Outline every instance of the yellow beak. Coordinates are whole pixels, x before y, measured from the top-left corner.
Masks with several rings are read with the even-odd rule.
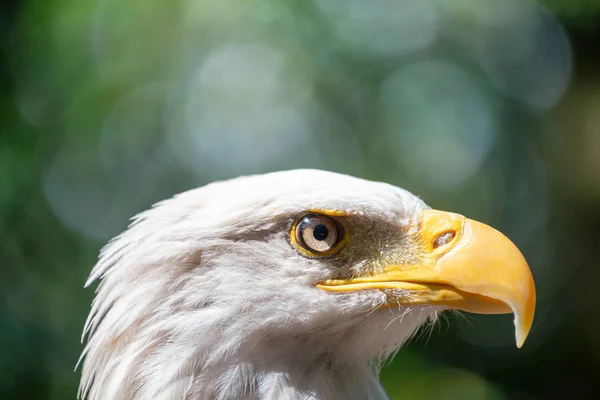
[[[406,292],[406,296],[399,296],[390,301],[389,306],[436,305],[482,314],[514,313],[517,348],[522,346],[530,330],[534,318],[536,296],[534,282],[528,264],[518,249],[507,237],[487,225],[468,219],[461,215],[433,210],[427,210],[422,213],[417,229],[408,235],[414,239],[412,246],[421,261],[418,265],[394,263],[384,266],[382,271],[372,273],[368,276],[344,280],[330,280],[319,283],[318,287],[326,291],[341,292],[370,289],[399,289]]]

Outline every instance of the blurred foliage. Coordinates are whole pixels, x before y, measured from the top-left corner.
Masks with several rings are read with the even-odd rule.
[[[588,23],[592,23],[592,21],[597,20],[598,16],[600,13],[600,3],[596,0],[543,0],[543,2],[551,11],[560,17],[564,18],[567,22],[575,24]]]
[[[17,0],[1,5],[0,133],[0,398],[74,398],[79,377],[73,370],[82,347],[78,340],[94,291],[81,288],[102,244],[125,227],[129,217],[171,194],[218,179],[285,168],[316,167],[394,183],[413,191],[434,207],[456,211],[498,227],[516,242],[530,262],[538,288],[538,308],[532,332],[523,350],[514,349],[511,316],[446,318],[433,333],[411,343],[381,375],[391,398],[430,399],[501,399],[592,398],[599,376],[600,346],[599,297],[600,268],[600,55],[598,51],[600,2],[593,0],[545,0],[545,6],[527,0],[306,0],[178,0],[174,1],[142,0]]]

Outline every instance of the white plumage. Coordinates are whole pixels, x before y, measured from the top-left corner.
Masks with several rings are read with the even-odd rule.
[[[175,196],[136,216],[128,229],[109,243],[103,250],[87,284],[101,278],[83,336],[88,336],[83,358],[80,396],[90,399],[380,399],[387,398],[378,381],[378,362],[393,354],[419,327],[444,307],[437,305],[418,305],[389,308],[390,298],[410,297],[410,293],[400,290],[361,290],[334,294],[315,285],[328,279],[367,275],[391,254],[404,260],[411,258],[402,242],[414,234],[421,212],[429,207],[407,191],[391,186],[318,170],[293,170],[218,182]],[[350,237],[346,247],[331,257],[308,257],[290,243],[290,231],[297,217],[308,210],[335,210],[352,218]],[[397,229],[397,234],[381,233],[387,229]]]

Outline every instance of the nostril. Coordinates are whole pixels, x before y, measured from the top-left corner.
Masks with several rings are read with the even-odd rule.
[[[447,244],[455,237],[455,232],[453,231],[447,231],[437,236],[433,243],[433,247],[435,248],[446,245]]]

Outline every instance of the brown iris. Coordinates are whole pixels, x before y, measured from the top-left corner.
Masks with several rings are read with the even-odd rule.
[[[342,237],[338,223],[330,217],[318,214],[310,214],[303,217],[296,226],[295,231],[295,238],[297,243],[305,250],[311,253],[318,254],[327,253],[336,247]]]

